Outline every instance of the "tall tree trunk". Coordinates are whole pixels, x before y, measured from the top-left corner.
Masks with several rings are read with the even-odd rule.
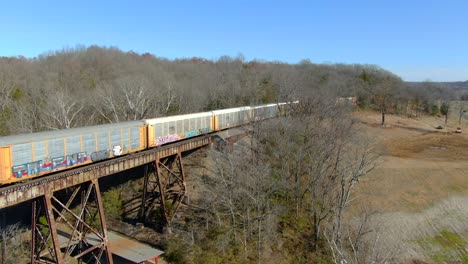
[[[299,176],[297,170],[294,175],[294,196],[296,207],[296,217],[299,217],[300,202],[299,201]],[[298,165],[295,167],[298,168]]]
[[[461,128],[461,121],[463,114],[464,113],[463,108],[460,107],[459,116],[459,125]]]
[[[381,126],[384,126],[385,122],[385,112],[383,111],[381,112],[382,116],[382,119]]]
[[[319,233],[319,221],[316,209],[314,209],[314,214],[313,218],[314,223],[313,228],[314,228],[313,241],[312,251],[314,252],[316,251],[318,247]]]

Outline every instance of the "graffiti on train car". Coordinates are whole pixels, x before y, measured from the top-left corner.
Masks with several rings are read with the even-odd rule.
[[[208,128],[204,128],[196,130],[192,130],[190,131],[185,133],[184,137],[187,138],[211,132],[212,131]]]
[[[199,130],[201,134],[210,133],[211,131],[211,129],[209,128],[201,128],[203,129],[199,129]]]
[[[85,152],[77,153],[65,156],[50,158],[46,158],[45,160],[41,160],[25,164],[14,166],[12,168],[13,177],[18,178],[25,176],[37,175],[39,173],[51,171],[71,166],[78,164],[83,163],[89,160],[89,155]]]
[[[119,156],[123,154],[123,148],[119,145],[115,145],[114,147],[113,145],[112,154],[115,156]]]
[[[200,134],[199,130],[191,130],[193,131],[186,132],[184,136],[186,138],[195,136]]]
[[[110,158],[110,152],[115,156],[123,155],[123,148],[119,145],[115,145],[112,150],[105,150],[94,152],[90,154],[83,152],[72,154],[70,155],[51,158],[46,158],[45,160],[41,160],[25,164],[17,165],[12,167],[12,176],[16,178],[20,178],[26,176],[36,175],[43,172],[48,172],[69,167],[86,162],[91,159],[93,162],[102,160]]]
[[[156,141],[156,145],[160,145],[165,144],[171,142],[177,141],[181,139],[178,135],[165,135],[167,136],[158,137]]]
[[[108,150],[104,150],[100,151],[94,152],[91,154],[91,159],[94,163],[94,161],[98,161],[102,160],[107,159],[110,157],[110,151]]]

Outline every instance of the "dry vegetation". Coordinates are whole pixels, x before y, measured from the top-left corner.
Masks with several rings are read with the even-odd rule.
[[[466,237],[468,230],[468,135],[451,133],[455,126],[449,126],[444,132],[434,129],[441,121],[436,117],[424,117],[414,119],[392,116],[386,128],[375,126],[377,115],[366,111],[354,114],[363,122],[363,128],[376,136],[381,145],[380,150],[383,154],[376,168],[356,189],[356,198],[355,205],[352,209],[354,214],[359,215],[362,211],[373,212],[372,223],[375,230],[379,231],[383,246],[380,250],[390,252],[402,260],[416,259],[439,263],[466,263],[468,258]]]
[[[388,155],[396,157],[405,158],[432,159],[442,161],[452,161],[467,160],[468,148],[468,138],[460,134],[448,133],[441,133],[434,131],[432,132],[422,133],[416,136],[401,138],[390,140],[384,144],[388,151]]]

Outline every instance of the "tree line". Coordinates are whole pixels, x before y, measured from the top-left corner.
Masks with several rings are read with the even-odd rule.
[[[357,96],[359,106],[374,108],[384,113],[390,111],[400,111],[409,105],[417,111],[435,111],[432,107],[436,100],[445,100],[466,96],[465,90],[442,88],[433,83],[416,87],[407,85],[398,77],[376,66],[370,65],[315,64],[306,59],[296,64],[261,61],[247,61],[240,55],[234,58],[223,56],[215,60],[193,58],[170,60],[149,54],[137,54],[133,52],[123,52],[116,48],[90,46],[50,52],[31,59],[20,57],[0,57],[0,135],[6,135],[100,124],[232,107],[301,99],[305,96],[325,95],[329,98]]]

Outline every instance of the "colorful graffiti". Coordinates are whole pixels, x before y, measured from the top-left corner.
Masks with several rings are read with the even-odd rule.
[[[156,145],[160,145],[165,144],[171,142],[177,141],[181,139],[178,135],[165,135],[167,136],[158,137],[156,141]]]
[[[200,134],[199,130],[193,130],[185,133],[185,138],[192,137]]]
[[[212,131],[208,128],[203,128],[205,129],[192,130],[186,133],[185,134],[185,138],[187,138],[195,136],[202,134],[208,133]]]
[[[35,175],[39,174],[43,172],[51,171],[76,165],[77,164],[83,163],[89,160],[90,156],[85,152],[81,152],[75,154],[64,156],[52,158],[48,158],[44,160],[41,160],[25,164],[14,166],[12,168],[13,177],[17,178],[21,178],[24,176],[28,176]]]
[[[40,173],[44,172],[57,170],[73,166],[79,164],[87,162],[88,160],[92,160],[93,162],[98,161],[104,160],[110,158],[111,152],[114,156],[118,156],[123,154],[123,150],[120,145],[116,145],[110,150],[105,150],[93,152],[90,154],[83,152],[65,156],[50,158],[46,158],[45,160],[41,160],[25,164],[14,166],[12,168],[13,177],[18,178],[40,174]]]

